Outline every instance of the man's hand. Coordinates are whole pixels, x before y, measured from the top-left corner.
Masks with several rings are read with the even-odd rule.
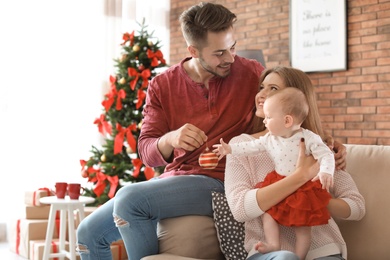
[[[336,169],[340,170],[345,170],[346,168],[346,163],[347,165],[346,159],[347,151],[345,146],[341,143],[337,141],[335,141],[333,150],[335,153],[335,161]]]
[[[334,151],[335,161],[336,169],[339,170],[345,170],[346,168],[346,154],[347,156],[346,148],[343,144],[335,140],[329,135],[327,135],[325,139],[325,141],[328,147],[333,151]]]
[[[178,129],[174,131],[170,132],[169,137],[170,143],[173,148],[179,148],[183,149],[187,151],[192,151],[198,148],[204,144],[207,140],[207,137],[204,132],[197,127],[191,124],[187,123]]]
[[[164,159],[168,161],[171,159],[173,151],[175,148],[184,150],[189,151],[193,151],[201,146],[207,141],[207,137],[204,132],[197,127],[191,124],[187,123],[178,129],[170,132],[162,136],[158,141],[158,148],[160,152]]]

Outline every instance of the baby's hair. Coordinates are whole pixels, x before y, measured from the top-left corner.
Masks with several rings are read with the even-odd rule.
[[[309,108],[307,100],[304,94],[301,90],[297,88],[290,87],[277,91],[271,92],[267,99],[272,98],[276,98],[280,101],[278,103],[281,105],[283,113],[286,115],[291,115],[296,119],[298,124],[302,124],[302,123],[306,118],[309,112]]]

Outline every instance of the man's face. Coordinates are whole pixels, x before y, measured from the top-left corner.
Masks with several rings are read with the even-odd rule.
[[[235,29],[231,28],[223,32],[215,33],[209,32],[207,42],[209,43],[205,47],[199,50],[199,55],[198,59],[203,69],[212,74],[223,78],[228,76],[230,73],[231,65],[234,61],[235,53],[235,48],[236,42],[234,38],[234,30]]]

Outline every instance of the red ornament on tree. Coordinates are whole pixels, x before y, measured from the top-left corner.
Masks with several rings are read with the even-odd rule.
[[[214,153],[210,151],[208,147],[207,147],[204,152],[200,154],[198,161],[199,161],[199,165],[205,169],[214,169],[218,164],[218,156]]]

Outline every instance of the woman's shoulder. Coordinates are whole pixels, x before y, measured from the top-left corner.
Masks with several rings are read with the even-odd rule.
[[[242,134],[237,136],[236,136],[232,138],[229,142],[230,143],[236,143],[245,141],[249,141],[255,139],[254,137],[248,134]]]

